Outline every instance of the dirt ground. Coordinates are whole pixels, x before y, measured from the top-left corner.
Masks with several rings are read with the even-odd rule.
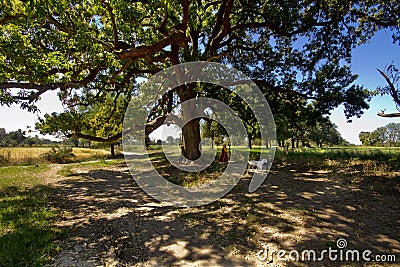
[[[238,185],[225,197],[208,205],[194,208],[176,208],[162,205],[142,191],[135,183],[126,165],[122,163],[111,167],[99,168],[81,167],[73,168],[71,175],[63,176],[57,173],[62,167],[56,164],[48,175],[56,190],[55,205],[63,214],[57,224],[66,234],[58,241],[59,253],[55,255],[51,266],[367,266],[400,266],[400,196],[398,173],[384,174],[368,173],[359,166],[340,167],[314,171],[311,167],[290,165],[274,165],[266,181],[256,192],[249,194],[247,190],[251,175],[246,175]],[[339,240],[344,254],[346,250],[371,251],[371,258],[377,255],[396,255],[396,261],[383,264],[379,262],[361,262],[341,260],[329,260],[327,255],[320,261],[321,252],[329,247],[338,250]],[[271,255],[272,250],[298,251],[315,250],[317,254],[317,262],[305,260],[294,260],[294,256],[288,261],[278,261],[276,253]]]

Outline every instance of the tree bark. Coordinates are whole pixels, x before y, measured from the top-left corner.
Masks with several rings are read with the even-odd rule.
[[[251,149],[252,149],[252,145],[251,138],[252,137],[248,136],[248,148]]]
[[[376,114],[381,117],[400,117],[400,113],[391,113],[387,114],[381,113]]]
[[[200,158],[201,154],[199,146],[201,140],[200,131],[200,119],[195,119],[188,121],[191,115],[198,107],[193,103],[182,105],[182,110],[183,120],[187,122],[182,129],[182,137],[183,153],[186,158],[190,160],[195,160]],[[178,90],[177,90],[180,101],[182,103],[191,99],[195,98],[196,95],[194,91],[195,84],[186,85],[180,86]]]
[[[115,148],[114,143],[111,143],[110,146],[111,156],[114,157],[115,157]]]
[[[190,160],[195,160],[199,158],[200,158],[201,154],[199,147],[200,141],[201,141],[200,134],[200,126],[198,118],[190,121],[183,127],[182,131],[183,141],[182,139],[183,148],[183,152],[185,157]]]

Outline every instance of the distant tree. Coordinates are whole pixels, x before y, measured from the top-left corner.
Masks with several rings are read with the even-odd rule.
[[[400,146],[400,123],[390,123],[385,126],[381,127],[379,127],[371,132],[362,132],[359,134],[359,138],[363,145],[366,146]]]
[[[325,144],[330,145],[338,145],[342,143],[343,143],[343,139],[337,129],[337,126],[327,119],[325,119],[317,122],[317,124],[310,129],[310,141],[314,142],[318,145],[316,146],[322,147],[324,143]]]
[[[388,123],[390,124],[386,125],[386,136],[387,136],[386,140],[390,147],[394,146],[398,146],[400,143],[400,123]]]
[[[24,143],[31,147],[32,145],[36,144],[37,140],[36,139],[31,137],[27,137],[24,141]]]
[[[369,146],[373,145],[371,138],[371,132],[369,132],[361,131],[359,134],[359,139],[362,143],[363,146]]]
[[[169,145],[174,145],[175,143],[175,138],[172,136],[167,136],[166,141]]]
[[[12,146],[21,146],[26,138],[25,133],[25,132],[20,129],[16,130],[18,131],[12,131],[7,134],[8,137],[11,141]]]
[[[7,135],[5,128],[0,128],[0,146],[5,146],[7,141],[6,140],[6,135],[7,137],[6,133]]]
[[[72,138],[72,137],[68,139],[68,143],[72,144],[74,147],[78,147],[80,142],[79,139],[75,138]]]
[[[207,120],[201,127],[201,137],[204,138],[210,138],[216,145],[220,145],[222,144],[224,139],[227,134],[226,130],[225,129],[221,124],[214,120]]]

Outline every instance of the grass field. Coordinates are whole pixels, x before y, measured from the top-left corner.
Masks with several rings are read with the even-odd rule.
[[[51,150],[51,147],[17,147],[13,148],[0,148],[0,166],[26,165],[38,164],[46,162],[42,155],[47,152]],[[75,156],[71,160],[75,162],[107,158],[110,154],[110,152],[105,150],[100,149],[80,148],[72,148],[72,152]]]
[[[370,213],[379,219],[382,230],[388,237],[395,238],[396,221],[391,220],[400,191],[400,148],[378,148],[350,147],[348,148],[321,148],[287,150],[278,148],[270,179],[258,195],[247,195],[246,186],[238,185],[225,199],[203,207],[179,210],[173,210],[181,220],[185,221],[185,227],[196,229],[203,236],[209,236],[209,243],[216,247],[222,247],[230,253],[237,250],[257,249],[258,242],[271,241],[265,237],[264,231],[281,234],[278,239],[295,245],[300,233],[315,229],[320,229],[320,223],[331,223],[326,229],[334,229],[322,233],[309,231],[319,236],[318,245],[322,248],[327,244],[333,244],[339,234],[341,227],[337,227],[339,220],[333,215],[326,220],[325,204],[334,205],[337,212],[350,220],[345,224],[347,231],[360,231],[360,239],[352,235],[353,240],[364,244],[378,237],[377,233],[371,237],[369,231],[376,231],[372,228],[364,233],[357,223],[365,219],[365,228],[372,222],[366,214]],[[63,220],[60,216],[64,211],[65,201],[57,197],[60,190],[46,180],[57,174],[65,184],[62,189],[76,195],[78,201],[73,204],[83,208],[88,206],[80,200],[83,195],[97,200],[92,205],[98,205],[99,211],[105,210],[101,203],[111,204],[118,200],[124,205],[130,202],[123,198],[127,184],[120,184],[123,177],[131,177],[128,173],[119,170],[124,160],[88,162],[58,165],[45,163],[39,156],[50,148],[0,148],[0,155],[10,158],[10,162],[16,165],[31,162],[39,165],[0,167],[0,266],[42,266],[52,260],[60,249],[55,241],[66,239],[64,232],[56,223]],[[173,182],[185,186],[191,186],[211,180],[224,170],[225,166],[216,162],[209,168],[204,171],[188,175],[173,168],[162,155],[161,150],[149,151],[153,164]],[[77,159],[84,160],[107,157],[108,152],[103,150],[92,150],[79,148],[73,151]],[[250,150],[250,158],[255,159],[260,155],[260,148]],[[87,232],[91,234],[104,228],[88,228]],[[111,193],[118,193],[111,201],[104,199]],[[346,210],[339,204],[341,199],[346,199]],[[77,206],[71,205],[70,213],[78,212]],[[77,217],[93,215],[93,211],[89,210],[87,215],[77,213]],[[391,204],[391,208],[384,208],[382,203]],[[137,201],[144,201],[145,196],[140,196]],[[110,187],[110,181],[114,181],[115,188]],[[303,246],[310,247],[311,243],[304,242]],[[80,179],[73,188],[74,179]],[[230,225],[238,225],[235,230]],[[246,241],[251,235],[252,241]],[[356,223],[348,223],[354,219]],[[97,198],[104,198],[101,202]],[[383,203],[378,202],[386,198]],[[109,228],[109,223],[104,221]],[[136,244],[130,250],[136,248]]]

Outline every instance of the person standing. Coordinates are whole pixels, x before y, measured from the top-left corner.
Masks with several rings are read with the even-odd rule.
[[[227,150],[226,144],[224,144],[221,151],[221,155],[219,159],[219,162],[226,163],[228,162],[228,156],[229,158],[228,152],[228,148]]]

